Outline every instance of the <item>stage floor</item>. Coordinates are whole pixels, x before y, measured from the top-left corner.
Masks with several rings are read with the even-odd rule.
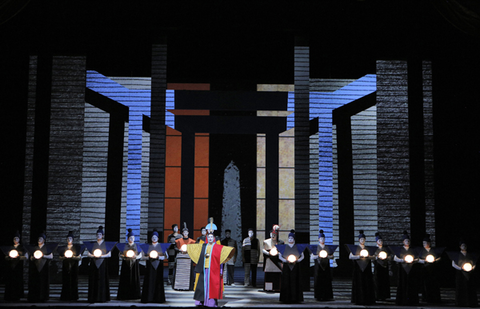
[[[455,308],[454,297],[454,288],[442,288],[442,304],[435,306],[422,303],[418,306],[403,307],[394,305],[396,287],[391,287],[392,299],[387,301],[379,302],[375,305],[369,306],[359,306],[350,303],[351,287],[351,278],[334,278],[333,285],[335,301],[321,302],[314,300],[313,281],[311,281],[311,290],[304,292],[304,302],[297,304],[284,304],[279,301],[279,293],[263,292],[263,272],[259,268],[257,279],[257,288],[243,286],[243,268],[236,268],[235,275],[236,286],[225,286],[224,299],[219,300],[219,307],[232,308],[244,307],[253,308],[290,308],[294,307],[313,308],[393,308]],[[151,308],[155,307],[170,308],[194,308],[193,291],[177,291],[172,289],[170,285],[165,285],[166,303],[160,304],[144,304],[139,301],[122,301],[116,300],[118,285],[118,279],[110,279],[111,301],[104,303],[88,303],[87,299],[88,283],[87,277],[81,276],[79,280],[79,302],[60,302],[61,283],[52,283],[50,287],[50,300],[44,303],[28,303],[25,297],[18,302],[3,302],[4,284],[0,284],[0,307],[19,308],[35,307],[58,308],[88,307],[101,308],[124,307],[132,307]]]

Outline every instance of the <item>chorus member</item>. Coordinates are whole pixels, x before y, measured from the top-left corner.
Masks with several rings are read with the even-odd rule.
[[[225,283],[230,286],[230,285],[234,286],[234,273],[237,254],[238,250],[237,241],[231,238],[231,231],[232,230],[229,229],[225,230],[225,238],[220,243],[224,246],[234,247],[233,253],[233,257],[226,263],[227,282]]]
[[[177,246],[176,248],[175,241],[183,237],[178,232],[179,229],[177,224],[173,224],[172,227],[172,233],[168,235],[167,240],[167,242],[171,243],[171,245],[168,250],[168,279],[167,284],[170,285],[173,283],[175,265],[176,255],[178,251]]]
[[[260,247],[259,240],[255,236],[255,231],[251,227],[248,231],[248,236],[243,240],[242,247],[242,260],[244,264],[244,269],[245,273],[244,280],[244,285],[249,286],[256,287],[256,283],[257,267],[259,260],[260,251]],[[251,275],[251,280],[249,279]]]
[[[29,302],[44,302],[49,300],[49,291],[50,293],[49,284],[49,266],[50,262],[53,258],[52,250],[45,245],[46,237],[45,233],[40,233],[38,237],[38,244],[32,248],[32,254],[30,257],[28,283],[28,296],[27,298]]]
[[[189,238],[189,231],[185,222],[182,231],[182,238],[175,240],[175,243],[177,251],[175,269],[174,279],[172,287],[177,290],[193,290],[195,277],[193,271],[193,264],[188,256],[186,249],[188,244],[194,244],[195,242],[193,239]],[[184,279],[189,280],[185,283]]]
[[[438,274],[439,268],[438,262],[441,258],[441,253],[437,253],[436,249],[431,247],[431,239],[429,234],[426,234],[423,240],[423,247],[420,251],[419,256],[419,263],[423,265],[422,274],[423,274],[422,287],[422,297],[425,302],[432,304],[436,304],[441,303],[441,298]]]
[[[280,296],[279,300],[284,303],[298,303],[304,300],[300,274],[301,276],[299,263],[304,259],[303,249],[299,248],[295,242],[295,231],[292,229],[288,236],[288,242],[283,246],[279,246],[279,259],[283,262],[282,277],[282,283],[280,291]]]
[[[376,240],[376,244],[377,248],[375,252],[375,259],[373,260],[374,266],[374,276],[375,294],[376,300],[382,301],[391,298],[390,287],[390,264],[391,257],[388,253],[388,251],[384,244],[382,236],[378,232],[375,234]]]
[[[60,259],[62,262],[62,289],[60,299],[64,301],[75,301],[79,299],[78,292],[78,285],[79,263],[81,261],[82,247],[78,244],[73,244],[74,238],[73,231],[71,231],[67,234],[66,241],[66,245],[59,247],[57,251],[60,255]]]
[[[278,257],[278,249],[275,247],[278,245],[283,245],[284,241],[279,239],[278,234],[281,226],[275,224],[270,231],[270,238],[265,240],[264,241],[262,250],[264,258],[263,268],[264,274],[264,291],[280,291],[281,282],[281,278],[282,264]]]
[[[320,229],[318,239],[318,246],[316,246],[316,253],[311,252],[311,257],[314,261],[314,295],[316,300],[321,301],[329,301],[334,299],[333,293],[332,280],[332,273],[330,265],[330,260],[334,259],[334,250],[329,246],[325,244],[325,235],[323,230]]]
[[[419,302],[419,287],[418,280],[419,282],[418,262],[418,258],[415,250],[410,246],[410,238],[407,232],[403,231],[403,245],[398,253],[395,254],[394,261],[398,263],[398,278],[396,298],[396,305],[417,305]]]
[[[223,299],[223,280],[221,268],[221,265],[228,261],[233,255],[233,250],[234,248],[217,244],[215,236],[212,231],[207,233],[207,244],[193,244],[187,245],[187,250],[192,261],[196,263],[195,272],[200,275],[196,284],[194,296],[196,306],[217,307],[218,305],[218,299]]]
[[[452,267],[456,269],[455,280],[455,284],[456,288],[455,293],[455,302],[457,306],[467,307],[478,307],[478,303],[476,283],[476,279],[473,272],[476,266],[476,257],[467,251],[467,244],[464,240],[460,240],[460,252],[456,254],[456,258],[452,259]]]
[[[88,300],[90,303],[110,301],[110,289],[109,280],[107,259],[111,257],[111,249],[104,240],[104,231],[102,226],[99,227],[96,233],[96,241],[88,243],[84,242],[88,250],[87,255],[90,259],[89,270]]]
[[[140,298],[140,274],[139,261],[142,257],[142,252],[140,246],[135,243],[135,236],[132,229],[129,227],[127,234],[127,244],[117,244],[117,246],[120,251],[119,256],[122,261],[117,298],[120,300],[132,300]]]
[[[351,302],[360,305],[370,305],[375,303],[375,296],[371,262],[373,255],[370,255],[369,248],[365,245],[366,239],[364,232],[361,229],[358,236],[358,245],[352,246],[350,250],[349,259],[353,261],[353,272],[352,289]]]
[[[164,303],[165,301],[164,275],[163,268],[163,261],[168,258],[167,248],[169,244],[165,244],[162,249],[162,244],[158,243],[159,237],[158,230],[153,230],[151,238],[151,244],[146,244],[142,245],[143,251],[145,253],[143,259],[146,259],[146,266],[143,286],[141,300],[142,303]]]
[[[26,249],[20,244],[20,239],[21,237],[19,231],[16,231],[13,236],[13,244],[9,246],[2,247],[5,254],[6,265],[4,274],[5,284],[4,301],[17,301],[24,297],[24,290],[23,269],[25,261],[28,256]]]
[[[201,244],[206,243],[206,237],[207,231],[205,227],[202,227],[201,230],[201,236],[197,237],[196,242],[197,243]]]

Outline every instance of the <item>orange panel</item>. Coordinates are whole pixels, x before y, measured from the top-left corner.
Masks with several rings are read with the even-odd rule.
[[[195,139],[195,166],[209,166],[209,136],[201,135],[196,134]]]
[[[168,136],[167,134],[166,139],[166,159],[165,166],[181,166],[181,162],[182,138],[181,136]]]
[[[195,239],[201,235],[201,233],[200,229],[208,224],[208,199],[195,199],[194,202],[194,221]]]
[[[180,224],[180,199],[165,199],[164,218],[164,242],[168,241],[167,240],[168,235],[172,233],[171,226],[174,224]]]
[[[167,83],[167,89],[172,90],[210,90],[210,84],[206,83]]]
[[[168,126],[166,128],[166,133],[167,137],[169,135],[174,135],[181,136],[182,134],[181,132],[172,128]]]
[[[197,198],[207,198],[209,197],[208,193],[209,185],[208,187],[209,179],[209,168],[202,168],[196,167],[195,170],[195,174],[194,179],[195,177],[194,190],[194,197]]]
[[[165,198],[180,198],[181,196],[181,168],[179,167],[166,167],[165,170]]]

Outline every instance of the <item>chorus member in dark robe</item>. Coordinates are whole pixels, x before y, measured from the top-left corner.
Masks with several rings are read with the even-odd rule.
[[[283,240],[278,239],[278,234],[281,226],[274,224],[270,233],[270,238],[265,240],[264,241],[262,250],[264,258],[263,268],[264,274],[264,291],[274,291],[279,292],[280,290],[281,282],[282,264],[278,257],[278,250],[275,246],[284,244]]]
[[[99,226],[96,235],[97,240],[93,242],[84,242],[88,251],[86,255],[90,258],[89,271],[88,302],[92,303],[99,302],[105,302],[110,301],[110,292],[108,268],[106,259],[111,257],[111,249],[116,244],[111,242],[107,242],[103,240],[104,234],[103,227]]]
[[[218,307],[218,299],[223,299],[223,281],[221,264],[223,264],[229,260],[233,255],[233,249],[234,248],[217,244],[215,236],[212,231],[207,234],[207,244],[193,244],[187,245],[187,250],[191,259],[196,265],[196,271],[199,275],[199,277],[195,287],[194,299],[197,306]]]
[[[364,232],[361,229],[358,238],[359,244],[349,246],[350,253],[348,258],[353,261],[353,265],[354,267],[353,272],[352,289],[351,302],[360,305],[370,305],[375,303],[375,298],[373,276],[371,269],[371,259],[374,259],[373,253],[370,248],[365,245],[366,239]]]
[[[125,244],[117,244],[117,248],[120,250],[119,256],[122,261],[117,298],[120,300],[131,300],[140,298],[140,276],[139,261],[142,257],[142,252],[140,246],[135,243],[135,235],[130,227],[127,234],[128,242]]]
[[[196,242],[197,243],[201,244],[206,243],[206,237],[207,231],[205,227],[202,227],[201,230],[201,236],[197,237]]]
[[[376,300],[382,301],[391,298],[390,287],[390,265],[391,257],[388,250],[383,243],[383,239],[380,233],[376,233],[376,244],[377,248],[375,252],[375,259],[373,260],[374,266],[374,276],[375,294]]]
[[[329,246],[325,244],[325,235],[322,229],[319,232],[318,244],[315,248],[315,252],[311,252],[311,257],[314,261],[314,295],[316,300],[321,301],[329,301],[334,299],[333,293],[332,280],[332,273],[330,265],[330,260],[334,259],[334,252],[337,246]]]
[[[31,247],[31,253],[29,266],[28,289],[28,296],[27,298],[29,302],[44,302],[49,300],[49,266],[50,262],[53,258],[53,248],[45,245],[46,237],[45,233],[41,233],[38,237],[38,245]]]
[[[469,307],[478,307],[478,303],[477,290],[474,273],[476,266],[477,255],[467,252],[467,245],[465,241],[461,239],[460,244],[460,252],[449,253],[449,255],[452,260],[452,267],[456,269],[455,280],[455,284],[456,288],[455,293],[455,300],[456,306]]]
[[[230,286],[230,285],[234,286],[234,274],[236,259],[238,252],[238,248],[237,241],[231,238],[231,231],[232,230],[229,229],[225,230],[225,238],[220,243],[224,246],[234,247],[233,253],[233,257],[226,263],[226,269],[227,277],[226,284]]]
[[[431,239],[429,234],[426,234],[423,240],[423,247],[419,253],[419,263],[423,265],[422,274],[422,297],[425,302],[432,304],[436,304],[441,303],[441,298],[438,274],[439,270],[440,271],[439,267],[438,262],[441,258],[441,252],[436,250],[431,247]]]
[[[189,231],[185,222],[182,231],[182,238],[175,240],[175,243],[177,251],[175,269],[174,277],[174,281],[172,287],[176,290],[193,290],[194,284],[194,280],[195,276],[193,270],[193,263],[189,257],[187,251],[187,245],[196,243],[193,239],[189,238]]]
[[[418,258],[416,251],[410,246],[410,239],[408,233],[404,230],[403,237],[403,246],[396,250],[395,251],[394,261],[398,263],[398,278],[396,298],[396,305],[417,305],[419,302],[419,279]]]
[[[152,244],[143,244],[142,247],[144,253],[143,259],[146,259],[146,266],[143,286],[141,300],[142,303],[165,303],[165,295],[163,265],[163,261],[169,257],[167,252],[169,243],[163,244],[158,243],[159,238],[158,231],[154,230],[151,237]]]
[[[73,244],[74,236],[72,231],[70,231],[67,236],[67,244],[63,246],[59,246],[57,251],[59,255],[62,262],[62,289],[60,299],[64,301],[75,301],[79,299],[78,292],[78,284],[79,262],[81,262],[82,246],[78,244]]]
[[[288,243],[284,245],[279,245],[279,258],[283,263],[280,296],[279,300],[284,303],[298,303],[304,300],[301,282],[299,264],[304,258],[303,250],[306,248],[299,246],[295,243],[295,233],[292,229],[288,236]]]
[[[256,287],[256,283],[257,267],[259,260],[260,251],[260,247],[259,240],[255,236],[255,231],[251,227],[248,231],[248,237],[243,240],[242,247],[242,260],[244,264],[245,277],[244,278],[244,286],[249,286]],[[251,275],[251,280],[249,279]]]
[[[178,250],[175,244],[175,240],[182,238],[181,234],[178,233],[178,225],[173,223],[172,228],[172,233],[168,235],[167,240],[167,242],[171,243],[171,246],[169,247],[168,254],[168,270],[169,268],[168,275],[168,279],[167,284],[170,285],[173,283],[175,265],[176,255],[178,252]]]
[[[16,231],[13,237],[13,245],[9,246],[3,246],[2,250],[5,254],[6,265],[5,270],[4,276],[5,282],[5,286],[4,301],[17,301],[24,297],[24,288],[23,271],[24,263],[28,255],[26,250],[20,243],[20,235],[19,231]]]

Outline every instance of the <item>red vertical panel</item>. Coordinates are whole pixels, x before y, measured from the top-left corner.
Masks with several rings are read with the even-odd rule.
[[[208,223],[208,216],[209,194],[208,196],[209,182],[209,134],[201,133],[197,133],[195,136],[195,163],[194,196],[194,234],[197,238],[200,234],[200,228]]]
[[[171,228],[172,224],[179,224],[180,220],[181,182],[181,147],[182,139],[181,132],[175,130],[167,126],[166,135],[166,143],[165,176],[165,199],[164,228],[163,226],[164,234],[164,240],[166,243],[168,235],[171,233]]]

